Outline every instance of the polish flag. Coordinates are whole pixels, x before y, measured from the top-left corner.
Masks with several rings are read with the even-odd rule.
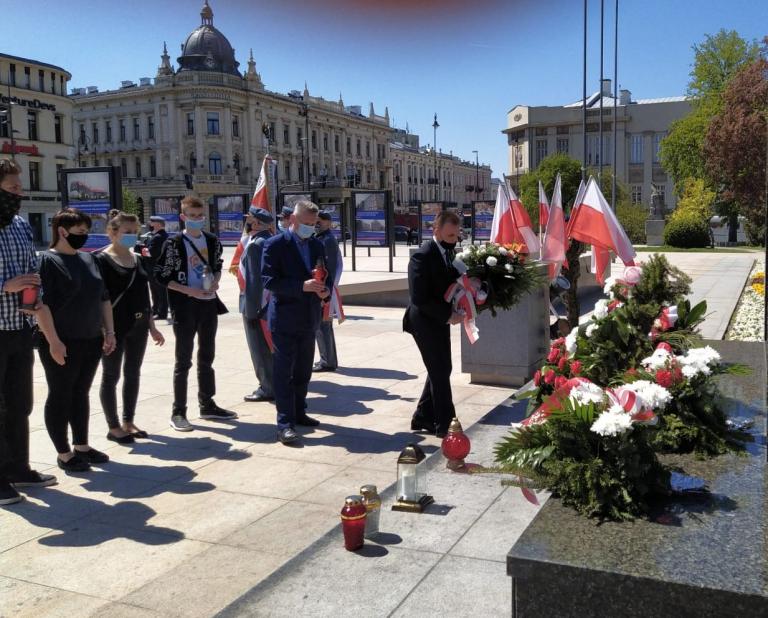
[[[606,271],[610,263],[610,251],[614,251],[626,266],[633,266],[636,253],[624,230],[607,202],[594,178],[590,177],[585,189],[583,198],[579,202],[577,207],[572,213],[567,230],[567,237],[592,245],[592,271],[596,274],[598,282],[604,283]]]
[[[583,179],[582,179],[577,190],[576,196],[573,203],[571,207],[570,218],[575,213],[578,206],[581,202],[585,194],[586,186]]]
[[[539,197],[539,225],[540,229],[546,229],[550,212],[550,206],[542,183],[539,179],[538,185]]]
[[[552,199],[552,203],[548,213],[548,220],[541,252],[541,261],[549,264],[549,278],[554,280],[566,259],[566,239],[564,214],[562,205],[561,178],[558,173],[555,183]]]
[[[526,210],[509,184],[499,185],[490,237],[492,242],[501,244],[520,243],[526,245],[529,253],[537,252],[539,248],[539,241],[533,230],[530,219]]]

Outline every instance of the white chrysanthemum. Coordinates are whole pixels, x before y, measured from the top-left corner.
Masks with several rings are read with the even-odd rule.
[[[701,348],[691,348],[686,355],[686,359],[689,359],[690,362],[699,362],[710,366],[718,364],[721,358],[719,353],[709,345]]]
[[[684,377],[688,379],[692,379],[699,375],[701,372],[699,367],[691,365],[683,365],[681,370]]]
[[[585,404],[594,403],[598,404],[602,403],[605,397],[605,393],[603,389],[597,385],[589,382],[582,382],[572,388],[569,395],[573,402],[580,405]]]
[[[615,277],[609,277],[606,281],[604,287],[604,293],[612,299],[614,298],[613,294],[612,289],[616,282]]]
[[[469,255],[468,253],[465,255],[464,251],[460,252],[455,255],[455,259],[459,259],[458,260],[463,262],[468,256]]]
[[[593,322],[589,324],[588,324],[585,330],[585,334],[587,338],[591,338],[594,333],[599,327],[598,323]]]
[[[569,355],[575,354],[577,347],[578,327],[574,327],[570,333],[566,336],[565,341],[565,348]]]
[[[664,367],[671,356],[670,353],[662,348],[657,348],[650,357],[645,358],[640,362],[646,369],[659,369]]]
[[[501,246],[499,248],[499,253],[504,256],[508,255],[509,252],[505,247]]]
[[[590,430],[602,436],[616,436],[624,433],[632,428],[632,422],[631,418],[620,405],[614,404],[606,411],[601,414],[593,423]]]
[[[596,302],[593,313],[593,317],[596,319],[602,319],[608,315],[608,307],[609,301],[605,299],[601,299]]]
[[[627,383],[626,388],[633,390],[644,403],[649,407],[655,410],[662,410],[672,399],[671,393],[665,388],[655,383],[645,380],[639,380],[628,384]]]
[[[513,272],[514,268],[513,264],[507,263],[506,265],[505,263],[505,268],[509,273]]]
[[[485,261],[488,266],[493,267],[497,265],[498,261],[496,257],[492,256],[488,256]]]

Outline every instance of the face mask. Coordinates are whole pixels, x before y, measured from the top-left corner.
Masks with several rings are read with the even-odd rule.
[[[192,230],[202,230],[205,224],[205,220],[204,218],[200,220],[191,220],[187,219],[184,223],[186,228]]]
[[[456,245],[456,243],[449,243],[445,241],[440,241],[441,246],[445,249],[448,250],[454,250]]]
[[[122,235],[119,241],[121,245],[127,248],[132,248],[136,245],[138,238],[138,234],[132,234],[126,233]]]
[[[315,231],[315,227],[314,226],[298,223],[295,229],[296,234],[303,239],[307,239],[313,235]]]
[[[0,189],[0,228],[3,228],[9,225],[12,221],[15,215],[18,214],[21,205],[22,197],[13,193]]]
[[[78,234],[70,233],[65,239],[72,248],[76,250],[80,249],[84,246],[87,241],[89,235],[86,233],[82,234]]]

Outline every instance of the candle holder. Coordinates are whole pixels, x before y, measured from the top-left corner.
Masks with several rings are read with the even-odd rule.
[[[462,471],[466,469],[466,465],[464,459],[469,453],[471,449],[471,444],[469,439],[463,431],[463,429],[458,419],[454,417],[449,427],[448,431],[441,444],[441,449],[447,460],[446,467],[451,470],[456,471]]]
[[[426,456],[423,451],[417,444],[409,443],[400,454],[397,461],[398,467],[397,498],[391,509],[395,511],[422,513],[425,507],[434,502],[434,498],[426,493],[426,471],[425,466]]]

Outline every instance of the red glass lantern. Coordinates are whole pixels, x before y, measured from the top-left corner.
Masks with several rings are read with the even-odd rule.
[[[39,286],[32,286],[23,289],[21,293],[21,309],[32,310],[36,307],[39,295]]]
[[[345,549],[349,551],[354,551],[360,549],[364,543],[364,538],[366,518],[366,509],[361,495],[353,495],[346,498],[344,506],[341,511],[342,530],[343,530]]]
[[[464,458],[469,454],[471,446],[469,438],[464,433],[461,425],[457,418],[453,418],[447,433],[441,444],[442,451],[447,460],[447,468],[454,470],[461,470],[465,468]]]

